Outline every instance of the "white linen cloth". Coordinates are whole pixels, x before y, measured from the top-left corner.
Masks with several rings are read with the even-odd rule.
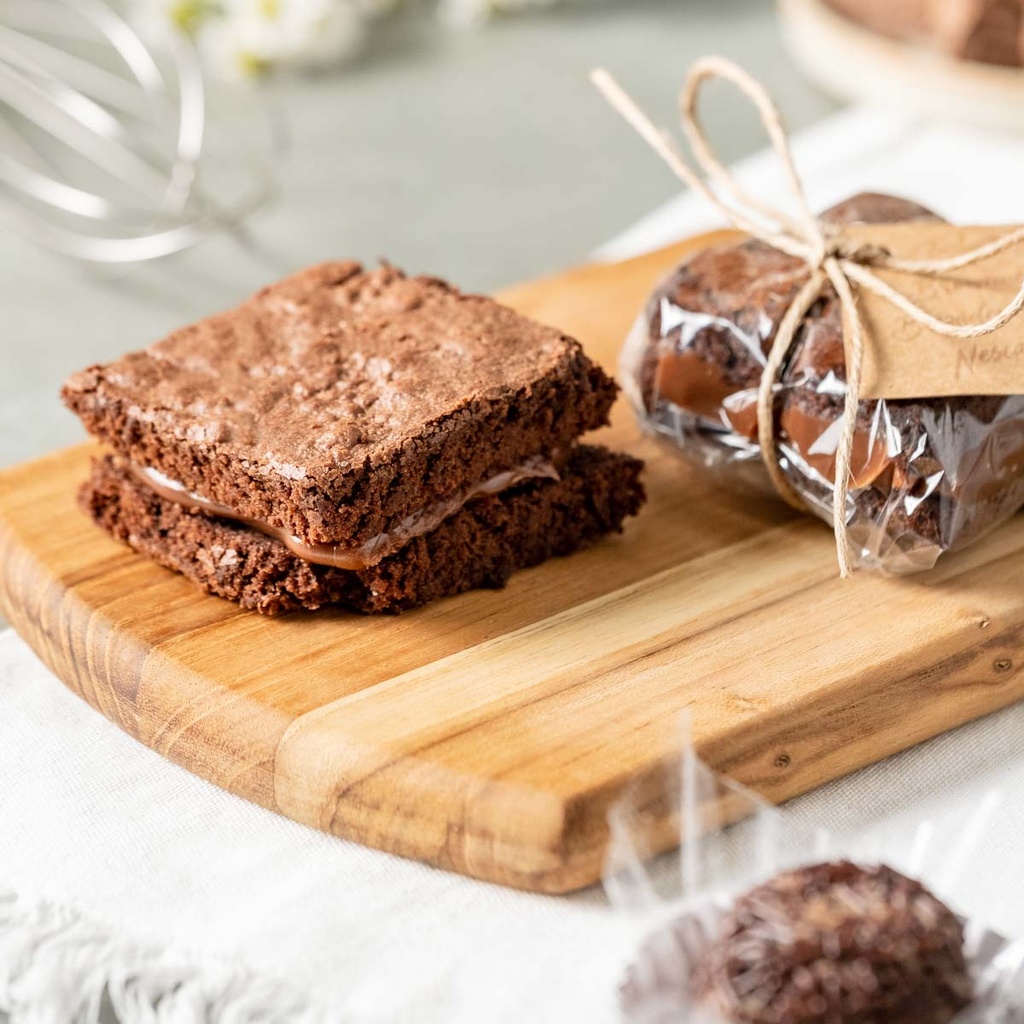
[[[333,1020],[421,1024],[604,1023],[618,1020],[615,993],[623,963],[636,938],[634,922],[611,909],[598,887],[563,899],[519,893],[457,877],[327,837],[224,793],[137,744],[63,688],[13,633],[0,633],[0,1007],[19,1021],[61,1024],[86,995],[108,988],[113,1009],[124,1021]],[[1004,795],[961,893],[961,910],[1012,937],[1024,934],[1024,708],[1019,705],[807,795],[786,806],[782,822],[852,833],[896,834],[923,819],[967,815],[992,788]],[[914,196],[957,220],[1024,222],[1024,197],[1018,188],[1024,141],[906,122],[858,109],[798,137],[795,153],[814,204],[821,205],[863,188],[883,188]],[[684,195],[603,249],[609,259],[642,250],[711,224],[707,211]],[[774,199],[780,181],[769,158],[757,156],[739,167],[745,183]],[[157,1014],[150,1011],[156,994],[165,994]],[[97,1019],[88,1004],[79,1020]]]

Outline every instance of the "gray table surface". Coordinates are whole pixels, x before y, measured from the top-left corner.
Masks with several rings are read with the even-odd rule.
[[[280,196],[251,221],[253,245],[246,249],[230,237],[213,238],[187,254],[113,275],[97,273],[48,254],[19,237],[4,235],[0,244],[0,301],[4,322],[0,368],[0,467],[81,439],[82,431],[55,396],[68,372],[154,341],[171,328],[228,305],[289,270],[329,257],[386,258],[410,270],[445,275],[468,290],[487,290],[571,264],[675,192],[674,179],[597,97],[585,75],[595,63],[609,66],[661,121],[673,122],[676,92],[689,61],[706,52],[720,52],[737,58],[769,84],[795,129],[829,113],[834,106],[801,80],[783,56],[771,4],[763,0],[593,0],[572,7],[496,21],[480,32],[444,32],[425,16],[399,17],[377,28],[368,51],[351,66],[328,75],[275,81],[253,94],[250,102],[276,101],[290,126],[291,145],[281,164]],[[764,144],[753,119],[723,91],[710,96],[710,110],[721,109],[719,140],[724,157],[732,160]]]

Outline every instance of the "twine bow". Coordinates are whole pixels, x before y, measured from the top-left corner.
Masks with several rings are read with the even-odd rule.
[[[779,495],[802,511],[808,507],[781,470],[776,452],[773,391],[799,326],[827,283],[832,285],[840,301],[848,329],[844,339],[847,382],[841,432],[836,453],[833,518],[840,576],[849,577],[852,561],[846,523],[852,452],[859,404],[864,344],[863,330],[854,295],[854,286],[867,289],[889,301],[909,318],[943,336],[958,339],[974,339],[998,330],[1024,310],[1024,282],[1014,298],[996,315],[981,323],[960,324],[944,321],[927,312],[875,274],[869,267],[881,267],[934,277],[982,261],[1024,242],[1024,228],[1017,229],[979,248],[940,260],[903,260],[872,244],[849,248],[836,229],[817,220],[809,206],[777,108],[760,82],[729,60],[711,56],[697,61],[690,69],[680,96],[681,125],[700,172],[693,170],[668,132],[657,127],[603,68],[591,73],[593,84],[682,181],[724,215],[732,226],[806,263],[811,274],[780,321],[760,382],[757,407],[758,439],[764,464]],[[782,162],[787,184],[797,206],[793,216],[746,193],[718,159],[697,116],[697,99],[703,83],[715,78],[730,82],[755,104],[773,148]]]

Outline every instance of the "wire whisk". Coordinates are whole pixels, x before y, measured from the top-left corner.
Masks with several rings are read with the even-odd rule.
[[[0,6],[0,219],[7,227],[65,255],[89,262],[119,264],[148,260],[186,249],[212,232],[236,229],[272,193],[272,160],[248,150],[231,131],[221,124],[212,132],[207,92],[197,53],[186,35],[168,30],[149,40],[105,0],[4,0]]]

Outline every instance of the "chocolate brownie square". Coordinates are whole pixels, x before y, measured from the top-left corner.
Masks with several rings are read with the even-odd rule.
[[[359,546],[426,507],[535,458],[555,459],[579,434],[605,424],[617,390],[613,381],[587,358],[576,341],[484,297],[463,294],[439,279],[407,276],[388,264],[369,271],[351,261],[315,266],[264,289],[237,308],[177,331],[145,350],[73,375],[63,387],[62,398],[93,433],[135,464],[153,470],[241,516],[269,523],[308,543]]]
[[[214,593],[266,614],[334,604],[365,612],[399,611],[477,586],[501,586],[512,571],[579,548],[622,524],[644,502],[637,459],[575,444],[579,434],[605,423],[617,389],[612,380],[585,356],[577,342],[484,297],[466,296],[436,278],[409,278],[388,264],[368,272],[355,263],[331,263],[309,269],[266,289],[236,309],[176,332],[148,349],[75,375],[64,385],[63,399],[116,454],[99,460],[81,495],[82,506],[107,532]]]

